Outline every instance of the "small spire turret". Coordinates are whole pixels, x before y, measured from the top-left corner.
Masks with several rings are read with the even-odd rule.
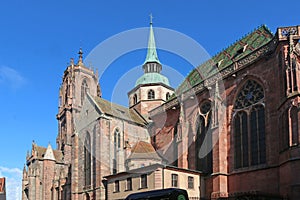
[[[74,58],[70,58],[70,65],[73,66],[74,64]]]
[[[83,52],[81,46],[79,51],[79,53],[78,51],[79,57],[78,64],[82,64],[83,62]]]

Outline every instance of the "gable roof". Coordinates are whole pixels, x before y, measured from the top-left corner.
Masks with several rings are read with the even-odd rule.
[[[204,81],[207,78],[230,66],[233,62],[238,60],[250,54],[257,49],[265,45],[272,40],[274,36],[268,28],[264,25],[262,25],[230,46],[196,68],[190,72],[186,79],[180,85],[177,89],[177,93],[182,93]]]
[[[111,102],[102,98],[98,97],[93,97],[94,100],[97,104],[101,111],[102,112],[107,115],[122,119],[130,122],[134,122],[135,123],[143,126],[147,124],[147,123],[143,118],[143,117],[138,114],[137,111],[125,107]]]
[[[3,178],[0,178],[0,193],[4,193],[5,191],[5,177],[1,177]]]
[[[45,159],[45,155],[46,155],[47,148],[39,146],[38,145],[34,143],[32,149],[33,147],[33,151],[36,151],[36,159],[41,159],[41,160]],[[59,162],[63,162],[63,156],[62,152],[58,150],[53,150],[52,148],[54,159],[55,157],[55,161]]]
[[[132,149],[130,156],[129,155],[128,159],[155,159],[162,160],[156,152],[154,148],[150,143],[142,141],[137,142],[135,145]]]

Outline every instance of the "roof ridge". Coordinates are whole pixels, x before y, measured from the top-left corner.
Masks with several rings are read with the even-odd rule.
[[[196,81],[196,84],[190,82],[190,78],[194,71],[197,70],[203,70],[204,74],[201,74],[201,79],[200,82],[201,82],[205,80],[202,76],[208,76],[212,75],[212,72],[216,70],[207,71],[208,69],[214,67],[211,65],[216,65],[219,61],[223,60],[223,62],[217,66],[218,70],[221,70],[229,66],[232,61],[232,58],[237,56],[237,57],[241,57],[241,55],[247,55],[263,45],[270,39],[274,37],[274,35],[266,25],[262,24],[235,41],[212,56],[211,58],[204,61],[196,67],[189,72],[187,76],[179,85],[176,89],[177,94],[178,92],[181,93],[187,89],[184,89],[187,81],[188,81],[192,88],[193,87],[199,83],[199,81]],[[247,49],[245,48],[242,53],[237,53],[236,48],[244,46],[239,42],[243,41],[244,44],[245,43],[244,47],[247,45],[249,45]],[[257,38],[258,40],[259,36],[261,40],[258,44],[254,44],[252,40],[252,36],[255,36],[255,33],[259,35]],[[228,58],[228,54],[231,57],[231,58]],[[234,53],[235,51],[235,55],[231,55]],[[251,52],[248,51],[250,50]]]
[[[129,108],[120,104],[112,102],[106,99],[101,97],[95,96],[97,98],[107,102],[111,104],[116,105],[120,107],[124,108],[128,110],[131,110]]]
[[[261,24],[263,25],[258,26],[251,31],[243,35],[243,36],[236,40],[226,47],[222,48],[222,50],[213,55],[210,59],[206,60],[208,61],[216,57],[221,53],[225,51],[231,47],[244,39],[249,36],[253,33],[257,31],[262,28],[266,28],[264,29],[270,33],[270,34],[274,36],[274,35],[270,30],[265,24]],[[202,62],[205,63],[206,63],[206,61]],[[198,67],[202,65],[202,64],[198,66]]]

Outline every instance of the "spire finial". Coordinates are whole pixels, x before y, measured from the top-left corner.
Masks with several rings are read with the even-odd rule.
[[[151,12],[149,16],[150,16],[150,25],[154,24],[153,23],[153,18],[154,18],[152,14]]]
[[[73,66],[74,64],[74,59],[72,58],[70,58],[70,65]]]
[[[83,53],[81,46],[78,53],[79,54],[79,58],[82,62],[82,59],[83,55],[82,57]]]
[[[84,64],[83,63],[83,52],[81,46],[78,53],[79,55],[79,59],[77,64],[80,65]]]

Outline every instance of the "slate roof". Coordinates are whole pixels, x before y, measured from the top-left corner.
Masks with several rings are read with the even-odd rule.
[[[154,159],[161,160],[161,159],[156,152],[154,148],[150,143],[142,141],[140,141],[132,148],[131,155],[127,158],[130,159]]]
[[[5,191],[5,178],[3,177],[1,178],[0,179],[0,193],[4,193]]]
[[[257,49],[265,45],[272,40],[274,36],[268,28],[264,24],[255,30],[233,44],[213,57],[209,60],[199,66],[191,72],[183,82],[177,89],[177,93],[182,93],[191,88],[202,82],[207,78],[228,67],[235,61],[239,59],[248,55]]]
[[[130,122],[134,122],[135,123],[143,126],[147,124],[147,123],[143,118],[143,117],[138,114],[135,110],[131,109],[125,107],[111,102],[102,98],[98,97],[94,97],[94,99],[97,104],[102,112],[109,116],[113,116]]]

